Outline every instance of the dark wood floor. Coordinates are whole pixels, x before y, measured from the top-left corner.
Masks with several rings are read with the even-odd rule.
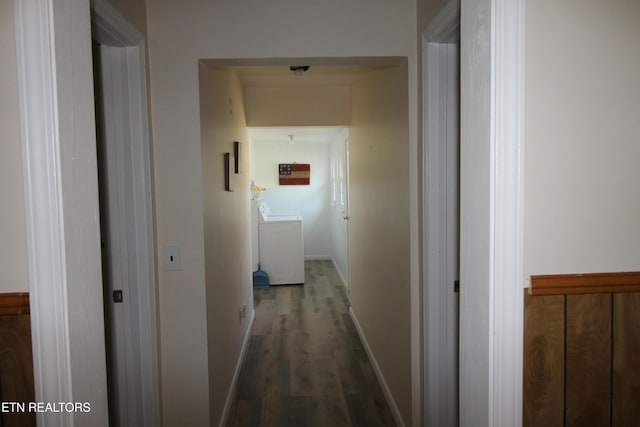
[[[348,311],[350,304],[331,261],[306,261],[305,266],[305,285],[281,286],[254,290],[255,321],[250,343],[237,385],[237,397],[230,412],[228,426],[296,426],[316,426],[327,427],[350,426],[396,426]]]

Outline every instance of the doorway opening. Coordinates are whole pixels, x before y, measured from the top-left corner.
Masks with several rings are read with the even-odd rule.
[[[348,179],[351,192],[346,191],[349,215],[341,214],[340,222],[348,220],[349,268],[347,280],[351,297],[349,313],[398,424],[410,418],[412,404],[408,384],[412,382],[411,336],[395,332],[411,330],[411,264],[410,247],[411,233],[410,208],[411,140],[409,131],[408,62],[406,58],[386,57],[382,58],[339,58],[242,60],[202,59],[199,64],[202,152],[205,258],[205,276],[207,299],[208,342],[220,346],[227,338],[226,329],[220,325],[234,323],[245,336],[239,351],[239,361],[244,358],[250,336],[246,332],[251,326],[251,290],[233,283],[242,279],[250,271],[252,246],[245,233],[251,227],[249,193],[251,179],[268,194],[270,185],[247,175],[252,165],[241,163],[239,173],[229,175],[235,180],[233,193],[225,187],[225,168],[218,167],[235,152],[235,141],[239,141],[241,162],[246,162],[248,129],[259,128],[291,127],[296,128],[280,137],[280,144],[289,145],[289,134],[294,135],[294,147],[300,127],[349,127],[348,144],[349,163]],[[225,406],[221,405],[222,419],[226,419],[234,396],[240,366],[232,376],[219,371],[221,365],[212,363],[210,347],[210,374],[223,376],[218,394],[229,391]],[[297,80],[288,68],[293,63],[310,65],[311,69]],[[279,159],[273,159],[269,168],[270,178],[279,182]],[[219,254],[232,249],[238,252],[222,265]],[[223,301],[219,296],[221,291],[227,295]],[[244,303],[249,310],[243,318]],[[220,405],[213,398],[211,405]]]
[[[348,218],[348,128],[342,127],[254,127],[249,129],[250,153],[250,179],[259,190],[252,197],[252,259],[253,271],[257,270],[258,263],[262,261],[262,268],[269,273],[269,269],[261,259],[259,250],[260,242],[258,230],[258,204],[266,204],[273,213],[284,215],[298,215],[302,219],[304,243],[303,252],[304,260],[331,260],[348,294]],[[301,163],[310,165],[310,181],[308,185],[280,185],[277,170],[278,164]]]

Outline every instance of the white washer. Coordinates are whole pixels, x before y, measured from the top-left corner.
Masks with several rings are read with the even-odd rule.
[[[262,270],[269,274],[270,285],[295,284],[304,284],[304,247],[303,242],[302,219],[300,215],[280,215],[276,213],[271,213],[267,205],[263,202],[259,208],[258,232],[259,236],[259,257]]]

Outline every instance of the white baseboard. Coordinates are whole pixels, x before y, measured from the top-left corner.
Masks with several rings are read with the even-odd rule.
[[[395,421],[398,427],[405,427],[405,425],[396,403],[389,388],[376,360],[371,350],[365,337],[352,307],[350,307],[349,312],[356,329],[371,363],[386,400],[390,408]]]
[[[255,310],[252,310],[247,329],[244,338],[240,354],[236,366],[234,374],[230,388],[228,392],[222,415],[220,420],[219,427],[223,427],[227,424],[229,413],[235,399],[237,384],[242,366],[245,358],[251,336],[253,326],[255,318]]]
[[[343,273],[342,273],[333,257],[331,257],[331,260],[338,275],[338,276],[346,290],[348,291],[349,289],[348,283],[344,277]]]
[[[305,261],[326,260],[330,260],[332,258],[328,255],[305,255],[304,258]]]

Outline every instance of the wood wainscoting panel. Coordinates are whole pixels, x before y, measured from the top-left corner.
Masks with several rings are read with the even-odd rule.
[[[0,293],[0,316],[9,315],[13,315],[30,314],[29,292],[16,292],[14,293]]]
[[[608,293],[631,292],[640,292],[640,272],[613,272],[609,273],[564,274],[540,275],[534,275],[530,276],[530,284],[529,293],[532,295],[558,295],[581,294]]]
[[[529,296],[525,290],[524,344],[523,377],[524,377],[523,426],[528,427],[542,426],[549,427],[563,425],[564,411],[564,386],[565,296],[560,295],[546,296]]]
[[[586,294],[584,295],[568,295],[566,311],[566,426],[606,426],[610,425],[611,383],[611,324],[612,294]]]
[[[2,401],[21,402],[29,402],[35,400],[31,339],[30,315],[9,315],[0,317],[0,394]],[[6,412],[1,414],[0,425],[4,427],[25,427],[36,426],[35,413],[23,412]]]
[[[640,293],[622,293],[614,295],[613,359],[613,426],[637,426],[640,421]]]

